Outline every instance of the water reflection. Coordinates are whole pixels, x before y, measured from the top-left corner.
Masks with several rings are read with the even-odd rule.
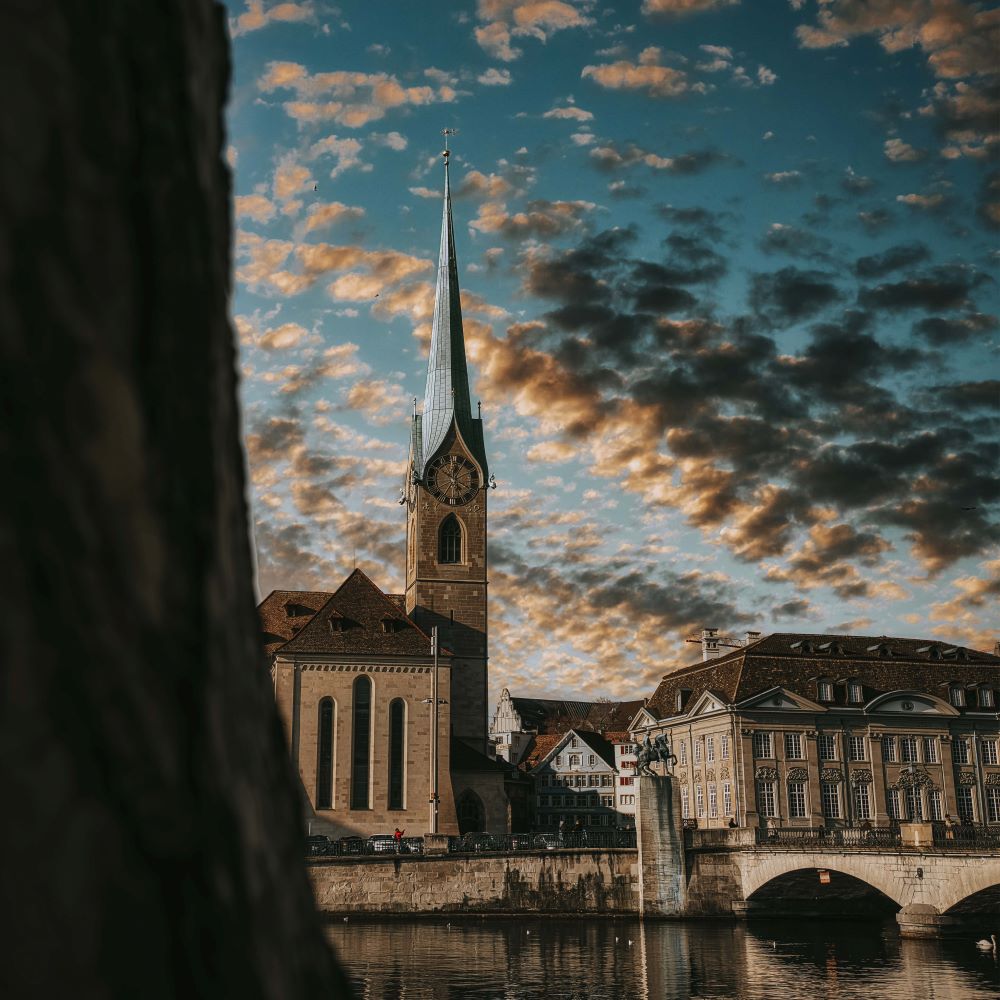
[[[649,923],[627,920],[568,920],[527,917],[521,920],[436,921],[332,924],[328,935],[363,1000],[615,1000],[666,1000],[709,997],[767,1000],[806,991],[810,996],[843,1000],[916,1000],[993,1000],[1000,995],[1000,967],[992,955],[978,954],[970,939],[942,943],[899,940],[894,925],[816,921]]]

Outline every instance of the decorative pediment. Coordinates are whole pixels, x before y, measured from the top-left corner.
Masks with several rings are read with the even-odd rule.
[[[989,786],[995,786],[1000,785],[1000,773],[996,772],[989,772],[984,779],[984,783]]]
[[[822,782],[833,783],[840,783],[843,779],[843,775],[842,771],[836,768],[823,768],[820,773],[820,779]]]
[[[897,780],[890,787],[899,789],[927,787],[931,788],[935,787],[933,779],[926,770],[913,766],[909,766],[901,771]]]
[[[721,696],[709,690],[705,690],[689,709],[687,713],[688,717],[702,716],[725,710],[727,706],[726,700]]]
[[[639,710],[628,727],[629,732],[647,727],[655,724],[659,721],[649,710],[644,707]]]
[[[755,771],[755,779],[769,781],[777,780],[778,773],[776,768],[768,766],[758,766]]]
[[[792,782],[803,782],[808,780],[808,772],[806,768],[802,767],[792,767],[787,773],[787,781]]]
[[[737,707],[743,710],[770,711],[786,711],[814,713],[827,711],[827,707],[809,699],[780,687],[775,687],[752,696],[739,703]]]
[[[902,690],[881,695],[868,703],[865,708],[868,713],[888,713],[904,715],[941,715],[956,716],[960,714],[955,708],[942,699],[925,692]]]
[[[976,776],[974,772],[960,772],[958,776],[958,785],[963,786],[975,786],[976,782]]]
[[[726,766],[722,766],[720,773],[720,780],[728,780],[731,778],[730,769]]]
[[[869,784],[873,783],[873,775],[870,770],[860,769],[850,771],[850,779],[851,783],[856,785]]]

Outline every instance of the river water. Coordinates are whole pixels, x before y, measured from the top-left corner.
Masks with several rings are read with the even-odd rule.
[[[973,941],[993,929],[986,926],[952,942],[900,941],[893,922],[793,921],[642,923],[634,919],[580,920],[526,916],[522,919],[468,919],[451,921],[336,922],[329,927],[328,935],[361,1000],[666,1000],[694,998],[883,1000],[997,1000],[1000,996],[1000,960],[976,950]]]

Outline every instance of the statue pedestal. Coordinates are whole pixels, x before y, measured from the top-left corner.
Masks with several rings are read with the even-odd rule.
[[[684,836],[679,796],[672,777],[639,775],[636,815],[640,886],[640,916],[645,917],[678,917],[683,915],[687,905]]]

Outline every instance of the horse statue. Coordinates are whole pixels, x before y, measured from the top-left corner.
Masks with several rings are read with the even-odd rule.
[[[663,763],[667,768],[668,774],[672,772],[677,760],[676,756],[672,753],[669,743],[665,735],[661,734],[652,741],[647,733],[645,740],[640,746],[637,756],[637,770],[640,775],[654,776],[656,772],[652,770],[651,765],[655,763]]]

